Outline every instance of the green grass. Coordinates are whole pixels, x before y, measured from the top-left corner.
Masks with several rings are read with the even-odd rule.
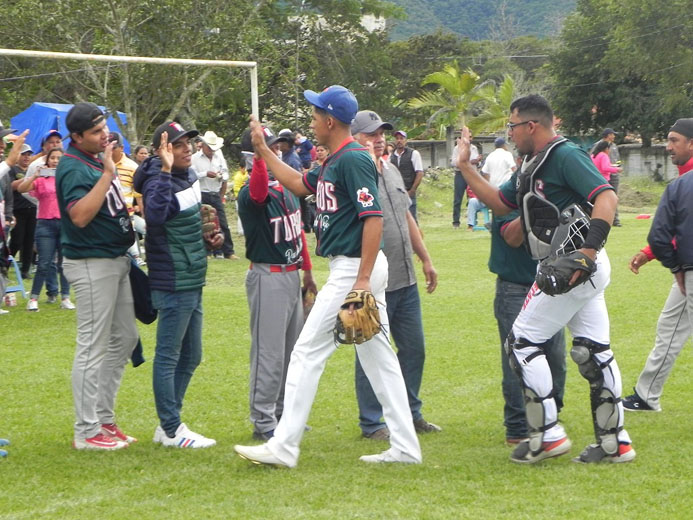
[[[353,348],[340,347],[327,364],[309,422],[314,429],[304,436],[299,467],[289,471],[252,466],[234,455],[233,444],[252,442],[247,406],[249,331],[244,288],[245,262],[211,261],[205,295],[204,359],[189,388],[182,417],[191,427],[218,440],[217,447],[199,451],[163,449],[150,441],[157,422],[150,385],[155,326],[140,326],[148,362],[138,369],[127,368],[118,400],[118,423],[141,441],[122,453],[80,453],[70,449],[73,415],[70,381],[75,332],[74,314],[42,303],[39,314],[25,312],[22,299],[9,315],[0,317],[0,435],[11,438],[10,457],[0,461],[0,519],[57,518],[83,519],[216,518],[481,518],[690,518],[693,446],[690,400],[693,362],[690,348],[684,350],[665,389],[661,414],[628,414],[625,421],[639,456],[634,463],[621,466],[581,466],[565,457],[530,467],[511,465],[504,442],[498,336],[492,308],[494,278],[487,269],[489,238],[486,232],[453,231],[450,224],[451,178],[445,173],[436,180],[427,179],[419,199],[422,228],[441,281],[436,293],[422,296],[428,355],[422,391],[425,417],[443,427],[443,433],[421,437],[424,463],[418,466],[365,467],[357,457],[385,449],[386,445],[360,438],[353,384]],[[613,229],[608,245],[613,278],[606,295],[612,322],[612,342],[623,376],[624,393],[629,393],[652,346],[656,321],[670,286],[671,276],[654,262],[635,276],[626,268],[629,258],[644,244],[650,221],[635,219],[635,213],[623,213],[623,227]],[[593,440],[587,385],[570,360],[565,407],[561,417],[574,444],[572,456]],[[316,277],[321,284],[326,278],[326,263],[316,260]],[[240,251],[243,238],[235,237]]]

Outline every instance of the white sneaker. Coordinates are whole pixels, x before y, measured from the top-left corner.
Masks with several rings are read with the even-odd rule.
[[[185,424],[181,423],[177,429],[175,437],[171,438],[167,436],[163,429],[159,426],[156,428],[153,441],[167,447],[192,448],[206,448],[216,445],[216,441],[189,430]]]
[[[37,299],[30,299],[27,305],[27,309],[28,311],[37,312],[39,311],[38,303]]]
[[[145,266],[146,264],[146,263],[141,257],[137,256],[135,258],[136,265],[141,266]]]
[[[2,309],[0,309],[0,315],[10,314],[9,313],[9,311]]]
[[[266,443],[255,446],[249,446],[235,445],[234,449],[239,456],[244,459],[249,461],[254,464],[259,465],[261,464],[278,467],[294,467],[282,461],[271,452]]]
[[[417,464],[421,461],[417,460],[407,454],[401,453],[399,455],[395,455],[391,449],[390,449],[378,454],[361,456],[359,460],[368,463],[394,463]]]
[[[71,302],[69,298],[63,298],[61,302],[60,308],[62,309],[69,310],[73,310],[77,307]]]

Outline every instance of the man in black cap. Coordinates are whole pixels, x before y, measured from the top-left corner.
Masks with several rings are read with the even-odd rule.
[[[595,143],[589,155],[592,155],[598,144],[602,141],[609,143],[608,152],[611,165],[620,165],[621,163],[620,154],[617,146],[614,141],[617,133],[614,129],[608,127],[603,130],[601,139]],[[609,182],[618,196],[618,193],[620,174],[619,172],[612,172]],[[617,208],[614,218],[613,226],[620,227],[621,225]]]
[[[191,430],[180,418],[185,394],[192,376],[202,357],[202,289],[205,284],[207,265],[206,252],[203,237],[215,250],[223,244],[223,234],[219,233],[202,236],[201,191],[197,172],[192,167],[190,140],[198,135],[198,130],[186,130],[176,121],[167,121],[155,129],[152,147],[155,154],[142,162],[135,175],[133,188],[143,196],[147,234],[145,238],[149,279],[153,305],[158,310],[157,339],[153,370],[153,384],[156,408],[160,424],[155,428],[154,441],[166,447],[197,449],[214,446],[216,441]]]
[[[116,425],[114,410],[116,395],[120,386],[125,366],[138,340],[133,300],[129,277],[130,259],[124,254],[134,241],[134,235],[112,157],[113,143],[109,143],[105,114],[93,103],[79,102],[69,112],[65,121],[72,140],[56,171],[56,188],[61,219],[63,270],[75,293],[77,306],[77,346],[72,372],[73,393],[76,417],[73,446],[77,449],[102,450],[118,450],[137,440],[126,435]]]
[[[676,250],[672,245],[662,244],[666,237],[675,233],[687,233],[690,241],[690,218],[682,220],[676,228],[670,219],[675,215],[671,210],[680,211],[690,205],[683,197],[686,192],[690,194],[691,178],[689,171],[693,171],[693,118],[678,119],[669,131],[666,148],[674,165],[679,169],[679,178],[670,184],[662,198],[648,240],[650,244],[631,259],[629,267],[637,275],[639,268],[656,257],[667,267],[671,269],[675,279],[657,323],[654,346],[650,353],[634,388],[634,393],[624,398],[623,403],[624,409],[628,411],[661,411],[660,399],[663,392],[663,387],[680,353],[690,337],[693,329],[689,320],[691,305],[684,290],[685,273],[690,269],[690,263],[685,260],[690,257],[691,249],[684,237],[680,243],[677,235]],[[677,203],[666,207],[667,201]]]

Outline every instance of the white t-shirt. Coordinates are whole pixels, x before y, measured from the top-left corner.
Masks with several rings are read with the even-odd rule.
[[[488,155],[481,171],[485,174],[489,174],[489,181],[493,186],[498,187],[510,178],[513,172],[513,169],[516,165],[512,153],[502,148],[497,148]]]

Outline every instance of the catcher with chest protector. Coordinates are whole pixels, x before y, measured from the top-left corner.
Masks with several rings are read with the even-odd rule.
[[[596,442],[588,445],[574,461],[583,463],[632,461],[636,456],[630,438],[623,426],[623,407],[621,401],[621,375],[610,346],[608,315],[603,293],[610,280],[609,260],[603,247],[613,221],[617,199],[612,187],[604,181],[587,154],[554,132],[552,108],[542,96],[530,95],[516,100],[511,104],[508,131],[520,154],[525,156],[521,171],[515,172],[509,181],[496,189],[480,176],[470,162],[468,130],[461,139],[458,166],[474,193],[499,216],[519,207],[522,216],[509,224],[522,227],[525,237],[525,244],[534,258],[542,260],[536,279],[506,341],[506,346],[511,366],[522,382],[526,406],[526,417],[530,432],[528,440],[519,444],[510,457],[512,462],[529,464],[568,453],[572,444],[558,419],[551,374],[543,348],[546,341],[567,325],[574,339],[570,354],[590,387],[590,401]],[[593,205],[590,220],[583,210],[589,203]]]

